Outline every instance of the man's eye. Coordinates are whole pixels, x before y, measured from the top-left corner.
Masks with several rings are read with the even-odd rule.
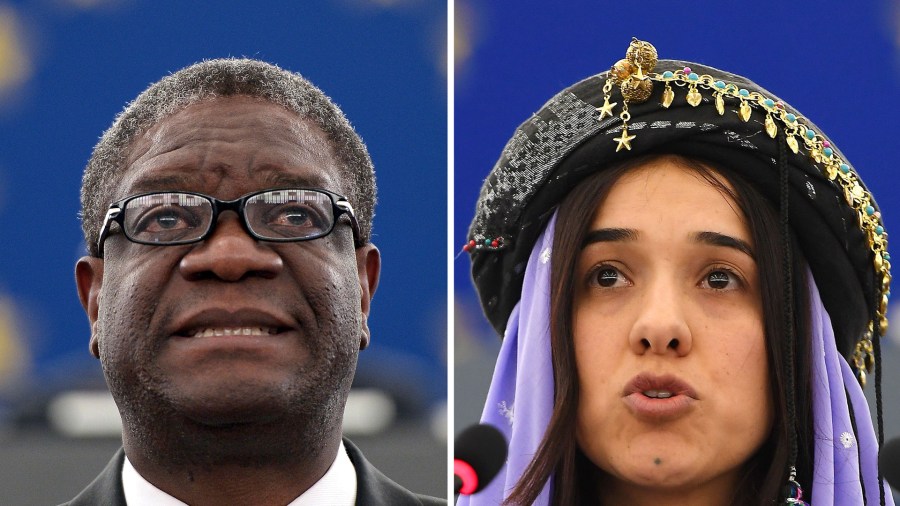
[[[146,212],[140,218],[135,227],[135,232],[142,233],[151,233],[178,230],[195,227],[197,221],[195,217],[188,211],[181,207],[167,206]]]
[[[181,221],[179,217],[172,214],[166,214],[155,217],[156,222],[160,228],[165,229],[173,229],[177,227]]]
[[[270,225],[274,225],[294,227],[305,227],[320,228],[324,225],[321,218],[312,208],[297,206],[291,207],[284,207],[271,214],[268,221]]]

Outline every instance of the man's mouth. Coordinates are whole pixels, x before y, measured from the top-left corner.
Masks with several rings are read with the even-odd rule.
[[[279,329],[275,327],[251,326],[245,326],[243,327],[213,327],[199,328],[189,333],[187,337],[209,337],[232,336],[259,336],[274,335],[279,333]]]
[[[203,338],[237,336],[261,337],[278,335],[290,331],[295,328],[290,318],[282,316],[275,312],[250,308],[243,308],[232,311],[220,308],[209,308],[190,314],[186,314],[172,325],[173,329],[171,335],[189,338]]]

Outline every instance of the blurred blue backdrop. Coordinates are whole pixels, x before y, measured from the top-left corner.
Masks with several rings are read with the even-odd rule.
[[[0,272],[0,390],[8,401],[43,390],[86,383],[86,376],[100,376],[100,366],[87,352],[89,329],[73,285],[73,265],[83,250],[78,214],[81,173],[95,143],[119,111],[152,81],[199,60],[230,55],[258,58],[305,75],[339,104],[368,145],[375,164],[379,189],[373,240],[382,251],[383,270],[370,321],[373,337],[371,347],[360,355],[360,378],[368,382],[393,381],[413,410],[446,400],[446,234],[423,232],[443,229],[446,222],[446,3],[421,0],[246,1],[188,2],[173,0],[0,0],[0,232],[3,263]]]

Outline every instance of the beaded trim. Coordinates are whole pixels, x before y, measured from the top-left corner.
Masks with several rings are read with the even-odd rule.
[[[890,257],[887,250],[887,236],[880,213],[874,209],[871,193],[867,191],[856,174],[824,137],[809,127],[805,119],[787,111],[781,101],[775,101],[755,91],[750,91],[707,75],[697,75],[688,67],[674,72],[666,71],[661,74],[652,72],[657,62],[657,52],[652,44],[633,38],[624,58],[613,65],[603,89],[605,103],[597,109],[601,120],[614,114],[617,103],[610,100],[612,89],[618,85],[622,96],[622,105],[618,115],[623,124],[620,137],[615,138],[617,152],[623,149],[631,151],[631,143],[636,142],[637,136],[628,132],[628,103],[644,103],[651,95],[654,83],[662,83],[664,87],[660,107],[670,107],[675,97],[672,85],[687,88],[685,99],[690,106],[697,107],[703,102],[703,92],[711,95],[719,116],[726,113],[726,100],[738,105],[736,112],[743,122],[748,122],[755,111],[765,113],[764,124],[766,133],[774,140],[780,129],[784,132],[788,148],[797,155],[803,149],[827,178],[841,188],[846,203],[857,212],[859,224],[865,234],[874,257],[873,261],[876,273],[881,274],[880,300],[876,312],[880,335],[885,335],[888,327],[887,307],[890,296]],[[857,342],[852,359],[861,385],[865,387],[867,371],[870,375],[875,368],[872,338],[873,322],[869,322],[869,332]]]
[[[468,241],[462,248],[464,252],[469,252],[475,249],[487,249],[498,250],[502,248],[505,242],[503,237],[499,236],[494,238],[486,238],[483,242],[479,242],[473,239]]]

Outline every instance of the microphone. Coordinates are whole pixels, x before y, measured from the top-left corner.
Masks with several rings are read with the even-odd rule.
[[[469,426],[455,439],[454,454],[454,484],[455,494],[471,495],[481,490],[495,477],[502,467],[506,459],[507,453],[507,443],[502,433],[492,426],[483,424]]]
[[[888,482],[892,486],[896,489],[900,490],[900,438],[894,438],[883,446],[879,453],[879,467],[884,477]]]

